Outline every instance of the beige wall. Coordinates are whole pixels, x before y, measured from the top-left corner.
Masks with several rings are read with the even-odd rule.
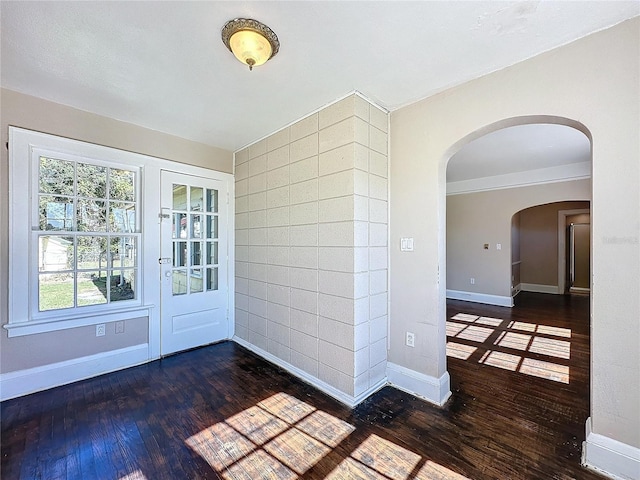
[[[15,126],[148,155],[226,172],[232,172],[232,152],[201,144],[104,117],[8,90],[2,88],[0,96],[1,135],[2,143],[0,161],[0,325],[8,323],[8,162],[6,144],[8,140],[8,126]],[[56,332],[8,338],[6,329],[0,329],[0,373],[40,366],[148,342],[148,321],[143,318],[128,320],[124,334],[115,335],[112,324],[107,324],[107,336],[96,338],[95,327],[73,328]]]
[[[589,179],[524,187],[458,195],[447,196],[446,250],[447,260],[447,289],[507,297],[511,296],[512,247],[511,243],[513,214],[534,205],[572,199],[590,199],[591,187]],[[525,282],[525,264],[526,248],[542,248],[546,252],[547,246],[530,245],[527,239],[523,239],[525,218],[521,215],[521,226],[520,258],[522,262],[520,274],[521,282]],[[557,210],[553,230],[555,237],[554,259],[549,259],[555,269],[555,279],[553,284],[557,284]],[[470,284],[470,277],[475,278],[475,284]],[[502,247],[500,251],[495,247],[498,242]],[[489,243],[489,249],[484,249],[484,243]]]
[[[85,326],[72,329],[8,338],[2,341],[2,373],[16,371],[74,359],[82,357],[148,343],[148,321],[147,317],[124,320],[124,333],[115,334],[115,322],[105,323],[105,335],[100,337],[95,336],[96,329],[94,325]]]
[[[357,95],[352,95],[236,153],[236,335],[242,339],[351,397],[358,397],[386,377],[387,299],[387,115]]]
[[[591,415],[594,432],[636,447],[640,447],[640,418],[637,413],[640,402],[640,247],[640,195],[638,187],[640,176],[640,74],[640,18],[636,18],[567,45],[400,109],[391,114],[390,243],[391,340],[390,361],[438,378],[446,371],[445,334],[445,284],[446,260],[445,245],[446,165],[448,160],[462,145],[491,131],[515,124],[570,119],[567,124],[583,129],[592,139],[593,164],[592,191],[593,284],[592,297],[592,364]],[[396,246],[402,236],[415,237],[415,252],[400,252]],[[403,337],[406,330],[416,332],[416,349],[404,347]]]
[[[561,202],[537,206],[523,210],[520,214],[521,221],[520,225],[521,229],[520,245],[521,251],[521,282],[527,284],[550,286],[558,287],[558,211],[563,210],[590,209],[590,202]]]

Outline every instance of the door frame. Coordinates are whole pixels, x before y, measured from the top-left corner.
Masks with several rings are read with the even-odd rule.
[[[566,217],[579,214],[590,214],[592,209],[588,209],[583,209],[561,210],[558,211],[558,289],[557,293],[561,295],[565,293],[566,285],[566,244],[567,240],[566,227]]]
[[[170,233],[171,218],[164,218],[168,209],[172,212],[170,186],[180,182],[211,189],[213,184],[218,193],[217,237],[218,253],[218,284],[223,286],[227,292],[210,291],[205,287],[203,278],[203,288],[197,297],[191,297],[191,291],[185,297],[172,295],[171,284],[166,281],[167,266],[162,264],[159,284],[160,292],[160,353],[163,357],[229,338],[229,316],[230,302],[228,290],[231,280],[227,272],[229,265],[229,251],[232,246],[228,244],[230,237],[227,229],[229,225],[229,195],[227,182],[215,175],[196,175],[165,169],[161,169],[160,202],[161,212],[159,240],[161,256],[158,260],[170,258],[173,251],[173,239]],[[186,341],[182,334],[192,339],[193,333],[187,333],[188,329],[179,334],[170,341],[175,342],[171,347],[166,336],[176,313],[184,314],[192,316],[202,312],[203,294],[213,301],[211,294],[215,297],[214,304],[206,303],[210,307],[217,305],[213,310],[223,309],[224,324],[217,329],[218,334],[213,337],[206,337],[209,333],[200,331],[194,339],[196,344],[191,343],[176,349],[175,341]],[[206,274],[206,264],[202,263],[202,275]],[[199,214],[205,216],[208,211],[203,208]],[[193,210],[187,205],[186,210],[193,215]],[[187,278],[191,267],[187,266],[186,273]],[[205,253],[204,248],[201,255],[204,261]],[[181,305],[176,312],[176,302]],[[200,306],[193,310],[195,304]],[[207,327],[213,327],[212,323]]]
[[[153,306],[149,320],[149,330],[148,334],[149,346],[149,361],[161,358],[161,280],[162,270],[158,260],[161,256],[160,242],[161,228],[160,217],[161,213],[161,172],[165,171],[220,180],[225,183],[228,195],[228,211],[226,228],[227,242],[227,288],[229,314],[228,319],[228,340],[234,336],[235,316],[235,231],[235,192],[234,174],[221,172],[196,166],[185,165],[172,161],[154,158],[144,167],[142,192],[143,202],[143,256],[142,261],[145,268],[145,281],[143,286],[145,302]]]

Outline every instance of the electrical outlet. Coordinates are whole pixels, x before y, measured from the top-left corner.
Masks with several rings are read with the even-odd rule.
[[[100,324],[96,325],[96,337],[103,336],[105,336],[106,332],[105,328],[105,324]]]
[[[415,334],[411,332],[406,332],[406,345],[410,347],[415,347]]]
[[[473,278],[470,278],[470,284],[473,284],[471,285],[475,284],[475,278],[471,277]]]
[[[124,333],[124,321],[119,321],[115,322],[115,333],[117,334]]]

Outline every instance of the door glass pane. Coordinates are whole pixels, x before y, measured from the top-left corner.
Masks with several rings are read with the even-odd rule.
[[[74,162],[42,157],[40,157],[39,170],[39,188],[41,193],[45,193],[67,195],[74,195]]]
[[[110,202],[109,213],[109,229],[113,232],[125,232],[127,233],[136,231],[136,215],[135,204],[131,203],[115,202]]]
[[[112,237],[110,241],[110,254],[111,264],[113,268],[124,267],[132,267],[136,266],[136,258],[137,254],[136,241],[136,237]]]
[[[106,285],[107,275],[106,269],[102,271],[84,272],[78,273],[77,288],[77,298],[78,306],[94,305],[107,303],[107,289]]]
[[[109,190],[111,199],[127,201],[135,201],[135,191],[134,172],[125,170],[114,169],[110,169],[110,173],[109,178],[110,186]]]
[[[106,275],[107,263],[107,241],[106,237],[90,236],[77,236],[77,265],[78,269],[86,269],[97,270],[102,273],[102,269]]]
[[[187,214],[183,213],[174,213],[173,215],[172,238],[187,238]]]
[[[203,284],[202,269],[190,269],[190,293],[197,293],[203,291]]]
[[[191,215],[191,228],[190,235],[191,233],[191,238],[201,238],[202,236],[202,215]]]
[[[187,293],[187,285],[186,270],[174,270],[172,273],[172,295],[182,295]]]
[[[191,187],[190,204],[190,210],[195,211],[203,211],[203,188],[199,187]]]
[[[77,207],[78,211],[78,220],[77,230],[89,232],[105,232],[107,228],[106,202],[101,200],[79,199]]]
[[[191,242],[191,266],[197,266],[202,265],[202,242]]]
[[[52,271],[70,270],[74,268],[74,246],[73,237],[70,236],[48,235],[39,236],[38,246],[39,250],[38,254],[39,272]]]
[[[186,266],[187,254],[187,242],[174,242],[173,247],[173,267],[181,267]]]
[[[106,192],[107,172],[107,168],[100,166],[81,163],[77,163],[77,191],[78,196],[83,197],[104,199],[107,198]]]
[[[208,215],[206,218],[207,223],[206,236],[207,239],[218,239],[218,216]]]
[[[187,210],[187,186],[178,184],[173,184],[173,210]]]
[[[214,268],[207,268],[207,280],[206,278],[207,291],[219,290],[218,289],[218,268],[216,267]]]
[[[206,262],[208,265],[217,264],[218,262],[218,243],[216,242],[207,242]]]
[[[74,307],[74,273],[66,273],[64,274],[41,274],[38,279],[39,283],[39,310],[42,311]]]
[[[206,212],[217,213],[218,211],[218,191],[214,189],[207,189],[206,192],[207,207]]]
[[[39,198],[39,218],[40,230],[59,230],[70,231],[74,229],[74,210],[73,199],[66,197],[56,197],[42,194]]]
[[[135,299],[135,270],[127,269],[117,269],[112,272],[110,286],[110,301],[113,302]]]

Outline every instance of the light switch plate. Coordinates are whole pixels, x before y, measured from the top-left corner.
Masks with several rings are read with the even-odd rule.
[[[414,241],[413,237],[404,237],[402,238],[401,239],[401,251],[413,251],[414,249]]]

